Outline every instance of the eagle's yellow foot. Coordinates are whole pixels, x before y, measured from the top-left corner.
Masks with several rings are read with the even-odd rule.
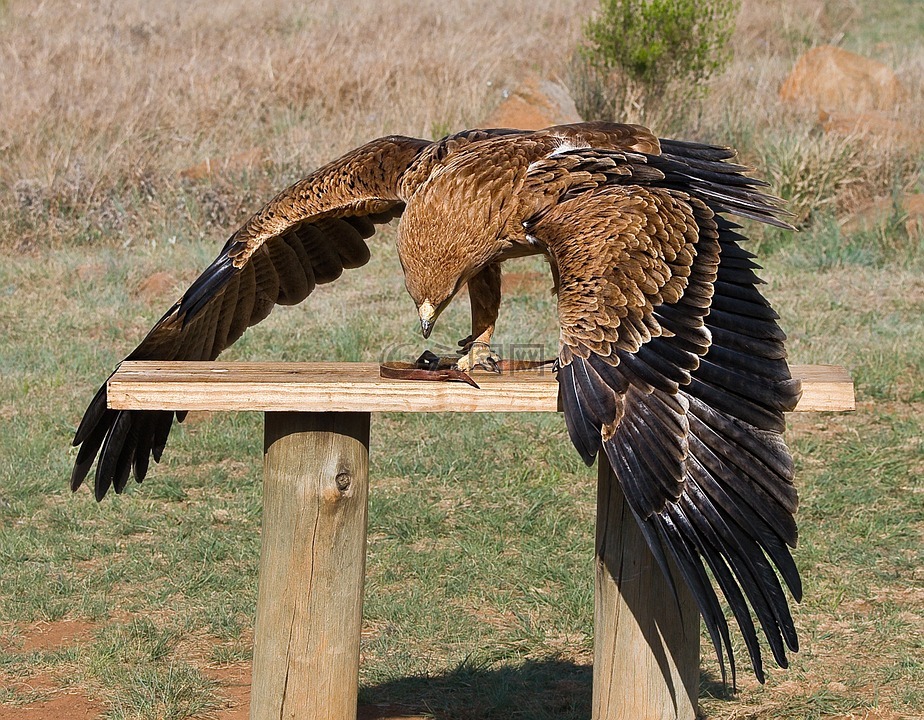
[[[469,372],[476,368],[480,368],[497,373],[501,372],[498,365],[501,359],[497,354],[493,352],[489,344],[481,341],[475,341],[463,347],[462,355],[456,363],[456,368],[464,372]]]

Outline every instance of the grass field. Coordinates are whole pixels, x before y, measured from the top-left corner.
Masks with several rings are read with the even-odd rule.
[[[256,414],[193,416],[172,436],[163,460],[143,485],[97,505],[88,492],[68,492],[73,429],[97,385],[210,259],[231,229],[275,190],[362,140],[393,131],[429,137],[478,123],[524,73],[563,75],[593,2],[373,2],[224,3],[216,9],[187,10],[184,3],[0,3],[0,655],[0,720],[83,708],[91,718],[239,718],[251,648],[260,534],[261,419]],[[738,145],[804,213],[801,233],[783,236],[754,228],[769,296],[781,315],[793,362],[845,364],[856,378],[859,406],[853,415],[793,415],[787,435],[798,464],[800,544],[795,556],[805,581],[805,601],[794,609],[803,649],[763,687],[740,672],[738,694],[723,692],[714,660],[704,651],[701,711],[707,719],[921,718],[924,699],[924,241],[897,209],[863,227],[847,221],[872,198],[922,191],[922,153],[853,137],[837,144],[814,131],[814,118],[791,113],[776,102],[776,89],[797,56],[812,44],[835,41],[895,66],[910,95],[902,117],[921,126],[924,104],[924,8],[914,0],[753,2],[742,7],[734,59],[686,134]],[[368,566],[360,702],[446,720],[509,718],[564,720],[589,717],[592,647],[594,474],[570,447],[561,417],[552,415],[422,416],[378,415],[373,424]],[[386,353],[413,358],[428,345],[453,343],[468,332],[465,301],[448,309],[430,342],[422,342],[393,248],[393,231],[375,238],[371,265],[317,291],[304,307],[278,311],[226,354],[237,360],[378,360]],[[499,345],[556,347],[555,314],[542,263],[525,259],[502,309]],[[247,165],[200,181],[181,178],[183,168],[251,152]]]

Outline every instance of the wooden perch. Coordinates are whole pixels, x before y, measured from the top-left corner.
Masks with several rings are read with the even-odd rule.
[[[374,412],[557,412],[559,387],[550,369],[499,375],[475,373],[480,390],[462,384],[381,379],[376,363],[318,363],[124,362],[107,384],[109,407],[126,410],[265,411],[264,510],[250,720],[356,720],[365,554],[370,413]],[[677,581],[680,609],[627,507],[618,484],[604,458],[598,470],[595,587],[593,720],[695,720],[699,666],[699,614],[683,583]],[[803,394],[796,411],[835,411],[855,409],[853,385],[845,369],[833,366],[793,366],[793,375],[803,381]]]
[[[486,372],[473,373],[481,389],[472,388],[460,383],[441,383],[382,379],[376,363],[276,363],[166,362],[123,362],[108,384],[108,406],[118,409],[202,410],[223,411],[380,412],[553,412],[558,410],[558,384],[550,368],[499,375]],[[796,411],[842,411],[855,409],[853,382],[843,367],[823,365],[792,365],[793,376],[802,380],[803,394]]]

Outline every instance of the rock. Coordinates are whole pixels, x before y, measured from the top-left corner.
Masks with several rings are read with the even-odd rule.
[[[905,195],[904,209],[907,216],[905,220],[905,226],[909,236],[924,237],[924,193]]]
[[[920,150],[924,145],[924,136],[918,128],[895,118],[889,113],[881,111],[869,111],[860,113],[819,111],[819,122],[824,132],[846,136],[869,136],[881,139],[891,144],[905,147],[912,151]]]
[[[530,77],[504,99],[482,124],[484,127],[513,128],[528,130],[538,130],[552,125],[579,122],[583,121],[578,113],[573,100],[565,87],[558,83],[534,77]]]
[[[222,159],[207,158],[203,161],[180,171],[179,176],[184,179],[191,180],[199,180],[209,178],[216,174],[238,173],[248,170],[265,162],[263,151],[257,147]]]
[[[146,300],[162,300],[168,297],[171,292],[177,287],[177,281],[169,272],[158,272],[144,279],[137,287],[137,293]]]
[[[909,237],[924,237],[924,193],[911,193],[903,195],[896,200],[890,197],[880,198],[864,208],[860,209],[843,224],[842,230],[848,234],[870,230],[888,221],[890,217],[898,211]]]
[[[895,74],[889,67],[879,62],[833,46],[820,46],[810,50],[798,59],[790,75],[784,82],[780,90],[780,98],[786,102],[827,112],[844,111],[855,113],[873,110],[893,110],[905,95],[905,90]]]

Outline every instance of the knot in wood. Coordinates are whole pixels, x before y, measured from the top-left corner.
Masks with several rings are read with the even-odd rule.
[[[337,473],[335,480],[336,486],[340,493],[345,494],[351,488],[353,481],[352,473],[342,470]]]

